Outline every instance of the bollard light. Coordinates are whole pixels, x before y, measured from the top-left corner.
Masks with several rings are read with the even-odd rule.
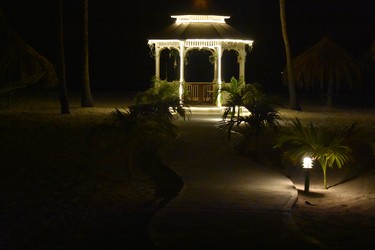
[[[304,157],[303,162],[303,169],[305,169],[305,187],[304,191],[307,192],[309,192],[310,174],[310,169],[312,169],[312,158],[310,157]]]
[[[312,167],[312,158],[310,157],[304,157],[303,162],[303,168],[306,169],[311,169]]]

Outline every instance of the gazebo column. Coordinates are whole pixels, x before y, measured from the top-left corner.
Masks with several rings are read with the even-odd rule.
[[[240,79],[242,78],[244,82],[245,80],[245,68],[246,56],[245,45],[241,46],[241,49],[239,49],[238,54],[239,71],[239,77]]]
[[[222,96],[221,95],[222,75],[222,59],[221,61],[222,55],[222,46],[220,45],[218,45],[217,49],[216,47],[217,53],[217,75],[216,77],[217,81],[218,95],[217,102],[217,106],[220,107],[222,106],[221,99]]]
[[[158,79],[160,79],[160,49],[158,45],[156,43],[155,48],[155,77]]]
[[[217,83],[218,75],[218,64],[217,60],[215,60],[214,67],[214,77],[213,82],[216,83]]]
[[[214,59],[214,76],[213,83],[217,83],[218,69],[218,64],[217,57],[215,61]],[[215,49],[212,53],[213,53],[213,56],[218,53],[216,51]]]
[[[185,43],[184,41],[180,41],[179,55],[180,57],[180,78],[179,93],[180,103],[182,104],[184,88],[184,81],[185,83],[184,74],[184,64],[185,58],[184,60],[185,52]]]

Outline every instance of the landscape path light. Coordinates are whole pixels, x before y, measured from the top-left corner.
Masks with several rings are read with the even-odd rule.
[[[303,169],[305,169],[305,187],[304,191],[307,192],[309,192],[310,176],[310,171],[312,168],[312,158],[310,157],[304,157],[303,162]]]

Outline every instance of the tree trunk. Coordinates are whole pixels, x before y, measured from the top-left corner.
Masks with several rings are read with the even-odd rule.
[[[81,107],[92,107],[94,106],[90,88],[89,69],[89,54],[88,33],[88,0],[82,0],[83,4],[83,14],[82,12],[83,18],[82,22],[83,24],[83,69],[82,90],[81,103]]]
[[[323,172],[324,184],[324,188],[327,189],[328,189],[327,186],[327,176],[326,169],[327,171],[326,167],[323,167]]]
[[[289,95],[289,103],[290,109],[297,110],[301,110],[299,103],[297,98],[295,85],[293,68],[292,65],[292,61],[289,43],[287,32],[287,29],[285,13],[285,0],[279,0],[280,6],[280,16],[282,33],[285,47],[286,57],[287,70]]]
[[[328,162],[327,164],[327,159],[320,159],[318,160],[321,166],[323,173],[323,185],[326,190],[327,188],[327,166]]]
[[[64,46],[63,15],[63,0],[60,0],[59,3],[59,75],[59,90],[60,98],[61,114],[70,114],[70,110],[69,103],[67,95],[66,80],[65,58]]]

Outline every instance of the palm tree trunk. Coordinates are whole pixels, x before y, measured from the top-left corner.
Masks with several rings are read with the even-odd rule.
[[[63,0],[60,0],[59,3],[59,59],[60,57],[59,64],[59,86],[60,100],[61,114],[70,114],[70,110],[69,103],[67,95],[66,80],[65,58],[64,45],[64,41],[63,20]]]
[[[323,179],[324,177],[324,188],[327,189],[327,177],[326,168],[327,167],[323,168],[323,172],[324,176]]]
[[[92,107],[94,106],[90,88],[89,69],[89,54],[88,33],[88,0],[82,0],[83,4],[83,71],[82,88],[81,107]]]
[[[285,0],[281,0],[279,1],[280,5],[280,16],[282,33],[285,47],[286,57],[288,82],[289,94],[289,104],[291,109],[296,110],[301,110],[297,97],[296,92],[294,77],[294,74],[292,64],[291,54],[288,37],[287,32],[287,27],[285,13]]]
[[[323,174],[323,184],[325,189],[327,189],[327,161],[325,160],[319,160],[319,162],[322,168]]]

